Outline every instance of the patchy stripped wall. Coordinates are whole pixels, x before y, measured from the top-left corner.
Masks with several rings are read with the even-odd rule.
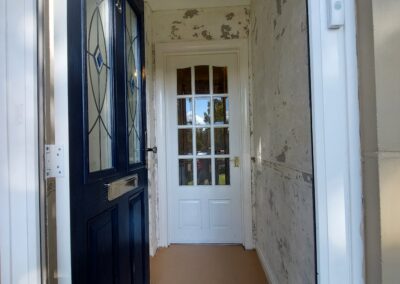
[[[154,38],[156,42],[167,42],[177,40],[212,40],[241,39],[248,38],[249,30],[249,10],[247,6],[233,6],[231,7],[205,8],[203,9],[193,9],[158,11],[153,13],[154,25]]]
[[[250,35],[252,69],[253,117],[253,138],[255,155],[253,169],[253,185],[255,193],[256,245],[269,270],[272,283],[315,283],[314,230],[312,156],[308,51],[306,0],[293,1],[281,0],[253,0],[250,9],[251,30]]]
[[[146,1],[145,3],[145,52],[146,80],[146,96],[147,118],[147,146],[151,147],[157,144],[155,132],[156,119],[155,104],[154,81],[154,56],[153,29],[152,12]],[[157,248],[157,208],[158,204],[157,189],[157,155],[149,151],[147,163],[148,167],[148,178],[149,182],[148,186],[149,198],[149,218],[150,222],[149,230],[150,254],[153,256]]]

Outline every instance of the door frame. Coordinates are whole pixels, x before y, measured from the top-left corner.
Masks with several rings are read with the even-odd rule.
[[[26,283],[37,284],[41,283],[40,242],[40,211],[39,207],[40,181],[39,177],[41,170],[39,163],[39,126],[38,122],[40,109],[38,102],[40,83],[38,55],[38,43],[37,38],[39,34],[37,28],[38,21],[37,0],[22,0],[18,1],[0,1],[0,134],[0,283]]]
[[[195,54],[224,52],[237,54],[238,58],[238,66],[240,82],[241,110],[242,121],[241,126],[242,147],[241,152],[242,163],[241,170],[241,183],[240,188],[241,194],[242,210],[241,214],[243,231],[242,242],[246,249],[251,249],[255,247],[253,238],[252,227],[251,178],[251,151],[250,128],[250,95],[249,91],[248,48],[248,41],[243,39],[236,39],[238,40],[199,41],[163,43],[157,43],[155,47],[155,62],[157,62],[155,72],[155,93],[156,101],[155,105],[156,117],[156,136],[160,138],[157,142],[158,150],[158,179],[157,183],[159,198],[158,222],[159,234],[158,247],[167,247],[170,243],[168,236],[168,210],[167,167],[166,114],[166,97],[164,75],[166,71],[166,61],[167,57],[172,55]]]
[[[328,29],[328,1],[308,0],[309,45],[310,51],[310,67],[314,169],[316,240],[316,249],[317,277],[318,283],[365,283],[364,266],[364,244],[361,159],[358,88],[358,78],[356,40],[356,0],[342,1],[344,12],[344,26],[334,29]]]

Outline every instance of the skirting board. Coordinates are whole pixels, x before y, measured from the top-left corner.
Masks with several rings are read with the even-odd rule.
[[[274,273],[272,272],[270,264],[267,260],[267,259],[263,254],[258,246],[256,244],[256,250],[257,254],[262,266],[267,278],[269,284],[278,284],[277,278],[276,278]]]

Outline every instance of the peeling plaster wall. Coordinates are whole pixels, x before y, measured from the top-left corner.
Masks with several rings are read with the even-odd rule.
[[[255,155],[253,167],[253,185],[255,198],[256,244],[269,269],[271,282],[275,280],[279,283],[315,283],[313,187],[309,79],[306,1],[268,0],[253,0],[250,10],[251,30],[250,35],[252,70],[253,139]]]
[[[155,133],[156,118],[155,111],[154,74],[154,55],[153,30],[152,12],[146,1],[144,10],[145,18],[145,48],[146,84],[146,95],[147,117],[147,146],[151,147],[157,144]],[[150,223],[149,230],[150,254],[154,255],[157,248],[157,225],[158,227],[157,214],[158,201],[157,192],[157,156],[151,152],[148,153],[148,174],[149,210],[149,217]]]
[[[248,38],[249,30],[249,10],[247,6],[234,6],[230,7],[221,7],[215,8],[193,9],[159,11],[153,13],[154,21],[154,38],[156,42],[167,42],[177,40],[213,40],[236,39],[244,39]]]

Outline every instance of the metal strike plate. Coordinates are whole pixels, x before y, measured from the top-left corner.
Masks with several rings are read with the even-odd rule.
[[[63,177],[64,175],[64,154],[63,147],[58,145],[51,145],[47,144],[46,146],[45,144],[45,166],[46,178],[57,177]]]
[[[136,174],[115,181],[111,183],[107,184],[105,184],[108,194],[108,200],[111,201],[123,195],[128,192],[138,188],[139,182],[138,175]]]
[[[240,158],[237,156],[236,156],[230,161],[233,161],[234,165],[234,167],[240,167]]]

